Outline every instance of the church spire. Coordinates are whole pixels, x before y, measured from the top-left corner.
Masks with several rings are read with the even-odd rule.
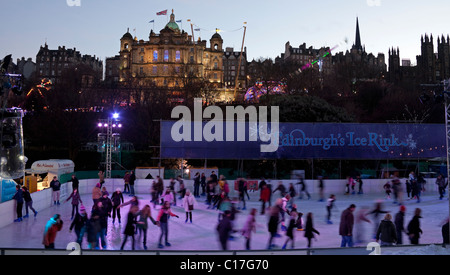
[[[355,43],[353,47],[353,48],[357,50],[361,50],[362,52],[362,46],[360,34],[359,22],[359,18],[357,16],[356,27],[356,32]]]

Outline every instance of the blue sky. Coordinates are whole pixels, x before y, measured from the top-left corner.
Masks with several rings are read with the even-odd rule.
[[[288,40],[294,48],[303,43],[316,48],[323,46],[333,47],[348,37],[349,45],[340,47],[335,51],[344,51],[352,45],[355,39],[356,16],[359,17],[362,42],[366,47],[366,51],[375,53],[382,52],[387,55],[390,46],[399,47],[401,58],[409,58],[414,64],[416,55],[420,55],[420,38],[422,34],[445,35],[450,34],[450,17],[447,13],[450,9],[450,0],[347,0],[343,1],[335,0],[308,1],[302,0],[229,0],[225,1],[207,0],[81,0],[81,7],[70,7],[65,0],[0,0],[2,11],[2,27],[0,33],[0,59],[7,54],[13,54],[14,60],[23,56],[35,58],[40,46],[47,42],[50,48],[55,49],[59,46],[74,47],[83,54],[95,55],[103,59],[118,54],[121,36],[130,28],[131,33],[141,39],[148,40],[149,33],[153,26],[149,21],[154,19],[157,34],[165,25],[169,16],[155,16],[158,11],[175,9],[176,20],[183,20],[182,27],[190,33],[189,18],[201,31],[194,34],[208,41],[216,28],[223,30],[221,34],[224,41],[224,46],[240,50],[243,33],[243,22],[247,22],[246,44],[249,60],[261,57],[274,58],[284,51],[285,44]]]

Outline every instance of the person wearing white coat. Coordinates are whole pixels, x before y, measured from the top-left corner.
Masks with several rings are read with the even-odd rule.
[[[192,222],[192,212],[194,209],[194,207],[196,204],[197,203],[195,197],[190,191],[191,190],[186,190],[185,196],[184,196],[182,204],[186,212],[186,218],[185,223],[187,223],[189,219],[190,221],[191,224]]]

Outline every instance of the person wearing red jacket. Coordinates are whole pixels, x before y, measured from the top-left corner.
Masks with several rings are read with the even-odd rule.
[[[260,198],[261,203],[262,201],[261,215],[265,215],[266,203],[269,202],[271,196],[271,192],[267,185],[263,185],[262,188]]]
[[[61,231],[63,225],[63,221],[61,219],[59,214],[57,214],[51,218],[47,223],[44,231],[43,244],[45,247],[45,249],[54,249],[55,247],[54,243],[56,238],[57,232]]]

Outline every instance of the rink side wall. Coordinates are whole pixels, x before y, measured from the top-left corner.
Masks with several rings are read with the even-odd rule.
[[[16,202],[12,200],[0,204],[0,228],[4,227],[12,223],[16,217]],[[53,203],[52,198],[52,189],[46,189],[41,191],[31,194],[33,201],[33,206],[38,212],[44,209],[51,207]],[[384,179],[367,179],[363,181],[363,189],[365,194],[379,194],[381,199],[385,197],[385,193],[383,187],[388,180]],[[346,180],[324,180],[325,190],[325,195],[336,194],[336,195],[343,194],[345,190]],[[137,179],[135,185],[135,192],[137,195],[142,194],[149,194],[153,180]],[[89,179],[87,180],[80,180],[79,187],[79,191],[81,195],[91,194],[94,186],[98,183],[98,179]],[[105,179],[105,184],[103,185],[111,195],[117,188],[124,189],[124,182],[122,178],[116,179]],[[60,200],[61,204],[69,196],[72,191],[72,182],[62,184]],[[313,196],[318,194],[318,180],[305,180],[308,192]],[[266,180],[266,182],[272,184],[273,191],[281,181],[288,189],[290,183],[294,183],[297,192],[299,191],[299,186],[295,184],[298,181],[292,180]],[[438,194],[438,190],[435,183],[436,179],[427,179],[426,190],[427,194]],[[230,188],[230,197],[238,197],[238,193],[234,189],[234,181],[228,181]],[[186,188],[193,192],[193,180],[184,180]],[[259,199],[259,191],[255,192],[248,192],[254,199]],[[402,187],[405,191],[405,180],[401,179]],[[165,186],[169,186],[169,180],[164,180]],[[25,203],[22,210],[25,216]],[[358,190],[358,183],[355,187],[356,193]],[[178,190],[178,183],[175,188]],[[30,215],[34,214],[30,210]]]

